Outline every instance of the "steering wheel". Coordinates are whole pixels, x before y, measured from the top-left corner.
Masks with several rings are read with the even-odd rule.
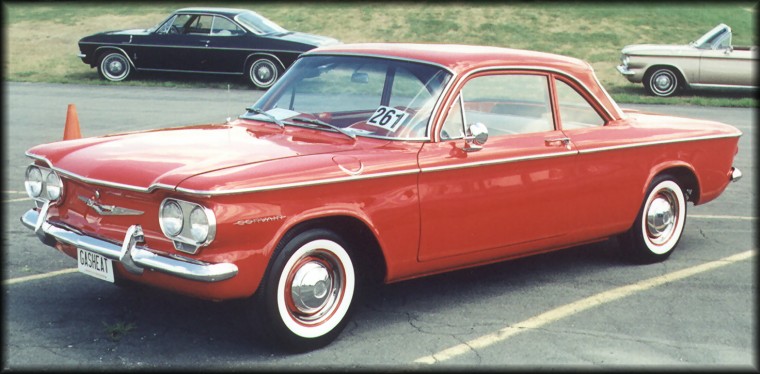
[[[172,25],[169,30],[169,34],[180,34],[180,32],[177,26],[173,25]]]

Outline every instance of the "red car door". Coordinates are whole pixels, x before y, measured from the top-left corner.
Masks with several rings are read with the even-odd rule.
[[[561,243],[573,220],[573,171],[577,152],[567,137],[556,128],[551,102],[549,75],[532,72],[483,72],[466,79],[456,100],[447,104],[447,115],[440,131],[441,141],[424,144],[419,157],[420,169],[421,239],[418,260],[427,261],[471,253],[473,261],[524,253]],[[478,151],[465,151],[464,124],[485,123],[489,134],[488,142]]]

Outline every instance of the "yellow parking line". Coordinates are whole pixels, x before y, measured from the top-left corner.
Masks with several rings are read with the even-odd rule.
[[[65,274],[77,272],[79,269],[74,268],[72,269],[65,269],[42,274],[39,274],[11,279],[3,281],[3,285],[10,285],[24,282],[52,277]]]
[[[688,215],[687,218],[711,219],[715,219],[738,220],[756,220],[757,218],[758,217],[744,216],[732,216],[712,215]]]
[[[28,198],[22,198],[6,200],[3,200],[3,203],[17,202],[20,201],[28,201],[33,199],[26,197]]]
[[[414,363],[432,364],[448,360],[467,353],[496,344],[520,333],[541,327],[548,324],[584,311],[652,288],[747,259],[755,255],[756,250],[751,250],[717,260],[644,280],[640,282],[606,291],[554,309],[511,326],[506,327],[494,333],[482,336],[462,344],[457,345],[434,354],[416,359]]]

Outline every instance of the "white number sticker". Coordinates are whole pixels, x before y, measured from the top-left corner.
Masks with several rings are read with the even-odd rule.
[[[370,124],[381,127],[390,131],[395,131],[404,120],[408,117],[409,113],[392,107],[380,106],[371,116],[367,123]]]

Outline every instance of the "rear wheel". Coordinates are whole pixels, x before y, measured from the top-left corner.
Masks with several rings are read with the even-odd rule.
[[[126,56],[119,52],[105,52],[100,58],[98,64],[98,72],[103,79],[116,82],[125,80],[130,76],[132,68],[129,61]]]
[[[273,85],[279,77],[281,73],[280,69],[274,61],[268,58],[261,58],[254,61],[248,65],[247,76],[250,83],[256,87],[262,89],[267,89]]]
[[[649,188],[644,201],[633,226],[628,232],[621,236],[621,243],[628,258],[637,263],[651,263],[663,261],[670,256],[680,240],[685,225],[686,215],[686,200],[682,189],[675,178],[668,175],[663,175],[655,178]]]
[[[340,333],[348,321],[356,288],[356,276],[353,262],[346,244],[340,237],[331,231],[320,229],[313,229],[301,233],[279,245],[270,268],[267,272],[257,293],[249,301],[249,314],[251,321],[262,337],[277,342],[284,349],[296,352],[304,352],[322,347],[333,341]]]

